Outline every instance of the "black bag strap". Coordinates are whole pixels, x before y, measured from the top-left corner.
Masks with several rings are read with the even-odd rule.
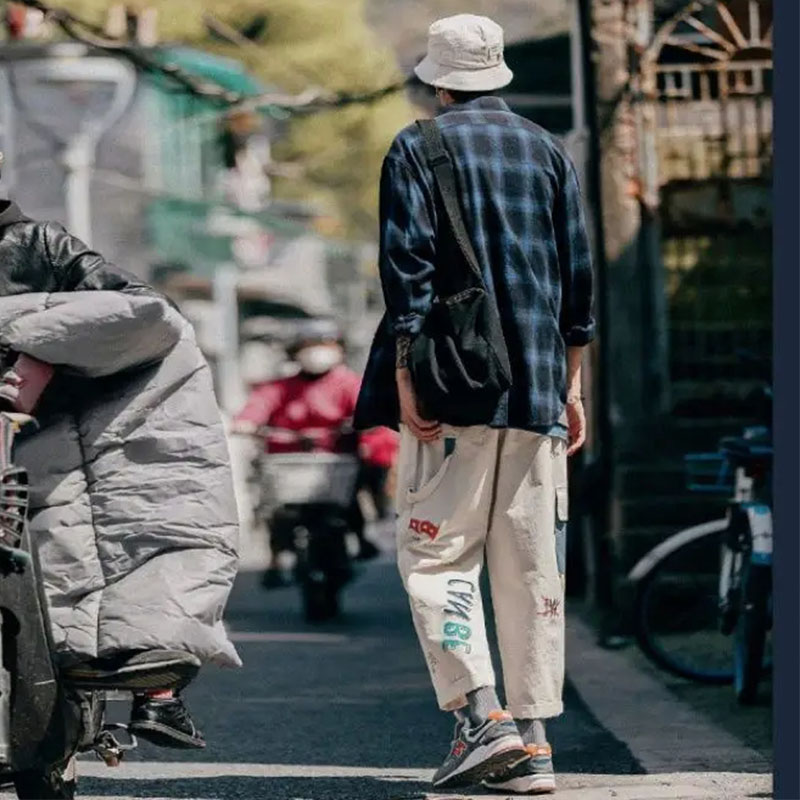
[[[481,287],[486,288],[478,261],[464,223],[458,197],[453,167],[438,126],[432,118],[416,121],[423,138],[424,150],[427,162],[433,173],[455,240],[459,247],[469,268],[478,280]]]

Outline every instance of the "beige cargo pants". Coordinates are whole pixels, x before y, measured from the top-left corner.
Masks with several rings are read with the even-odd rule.
[[[496,683],[487,640],[479,579],[486,553],[508,708],[515,718],[549,718],[561,714],[564,664],[564,540],[567,515],[566,443],[558,438],[523,431],[480,427],[445,428],[442,440],[424,445],[403,428],[397,474],[398,564],[409,597],[414,622],[441,709],[451,711],[466,704],[466,692]]]

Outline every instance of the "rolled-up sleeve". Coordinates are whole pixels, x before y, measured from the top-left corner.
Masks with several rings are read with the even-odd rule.
[[[432,280],[435,267],[435,211],[430,193],[403,160],[389,153],[383,164],[380,189],[380,244],[379,267],[387,310],[395,335],[413,337],[418,333],[433,301],[433,289]]]
[[[562,305],[560,319],[560,329],[566,345],[579,347],[590,343],[595,337],[595,320],[593,314],[593,273],[590,243],[587,233],[581,194],[577,177],[572,163],[567,159],[563,184],[555,205],[553,219],[557,244],[562,286]]]

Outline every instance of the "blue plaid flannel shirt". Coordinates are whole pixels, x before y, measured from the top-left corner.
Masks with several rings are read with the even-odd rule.
[[[594,338],[595,324],[592,312],[593,280],[591,258],[578,181],[571,161],[555,138],[535,124],[512,112],[503,100],[489,96],[444,109],[437,118],[446,147],[451,156],[460,193],[461,208],[488,290],[496,298],[512,368],[513,383],[488,425],[552,433],[563,417],[566,395],[566,346],[584,346]],[[412,124],[397,135],[383,163],[380,192],[380,274],[389,318],[395,335],[416,335],[433,301],[432,278],[436,265],[437,208],[432,174],[427,165],[418,129]]]

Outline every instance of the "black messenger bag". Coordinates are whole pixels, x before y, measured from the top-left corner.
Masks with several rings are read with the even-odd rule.
[[[416,122],[423,136],[426,159],[433,173],[445,219],[439,221],[435,284],[437,295],[418,335],[414,338],[409,355],[409,366],[421,413],[427,418],[455,425],[488,424],[494,415],[501,397],[512,384],[511,369],[496,302],[488,292],[473,248],[466,230],[459,205],[453,168],[437,124],[432,120],[423,120]]]

